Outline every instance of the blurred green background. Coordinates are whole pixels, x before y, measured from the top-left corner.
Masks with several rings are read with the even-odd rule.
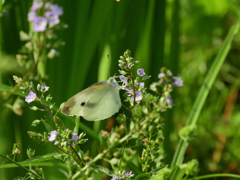
[[[48,76],[47,85],[50,86],[49,92],[53,96],[53,100],[58,106],[76,93],[94,83],[109,78],[107,53],[110,57],[110,76],[118,72],[118,59],[126,49],[130,49],[134,58],[140,62],[137,68],[143,68],[151,77],[148,83],[158,80],[157,76],[160,68],[164,66],[171,70],[174,75],[182,77],[185,86],[176,89],[173,95],[174,105],[173,109],[162,114],[166,121],[165,132],[165,142],[164,146],[166,153],[165,163],[170,164],[178,139],[178,131],[184,126],[195,99],[212,62],[222,43],[231,25],[238,21],[240,9],[240,1],[236,0],[146,0],[123,0],[119,2],[112,0],[73,0],[69,1],[61,0],[53,1],[64,9],[64,14],[60,17],[62,22],[68,24],[68,28],[57,32],[58,40],[65,41],[66,45],[58,49],[60,56],[52,60],[47,60],[46,71]],[[219,172],[240,174],[240,99],[238,95],[240,84],[240,35],[238,34],[235,38],[228,56],[208,97],[201,114],[198,123],[196,139],[191,142],[187,150],[184,161],[194,158],[199,160],[200,175]],[[0,18],[0,83],[14,86],[12,75],[23,76],[24,72],[18,65],[15,57],[24,42],[19,40],[19,30],[27,32],[30,28],[26,17],[33,1],[8,0],[4,7],[9,10],[9,14]],[[0,93],[0,152],[4,154],[11,154],[13,143],[19,143],[21,152],[17,158],[18,162],[27,159],[25,151],[29,147],[36,149],[36,155],[41,155],[57,150],[50,146],[41,146],[28,137],[27,131],[44,131],[43,127],[35,128],[31,126],[31,122],[42,117],[42,113],[29,110],[29,106],[25,104],[22,116],[14,114],[11,109],[6,107],[6,103],[11,104],[18,98],[13,95],[7,103],[2,100],[4,92]],[[18,176],[23,176],[25,172],[17,167],[9,169],[0,169],[0,179],[12,179]],[[54,167],[44,167],[45,177],[49,179],[65,179]],[[106,121],[101,121],[97,125],[83,120],[83,122],[98,134],[101,129],[105,129]],[[84,151],[88,150],[94,154],[93,143],[90,137]],[[69,128],[73,128],[74,124],[70,122],[65,122]],[[6,161],[0,158],[0,164]]]

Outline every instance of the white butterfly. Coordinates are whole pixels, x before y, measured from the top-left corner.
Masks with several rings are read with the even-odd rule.
[[[121,102],[119,94],[118,84],[114,77],[110,77],[107,81],[104,81],[96,83],[85,89],[72,97],[66,102],[61,110],[65,115],[71,116],[75,115],[77,116],[81,116],[85,119],[91,121],[95,121],[105,119],[112,116],[114,114],[118,112],[121,106]]]

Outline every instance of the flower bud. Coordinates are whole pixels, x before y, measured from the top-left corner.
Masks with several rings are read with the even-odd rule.
[[[31,38],[28,34],[23,31],[20,31],[20,40],[25,41],[27,41],[31,39]]]
[[[33,110],[37,110],[39,109],[35,106],[29,107]]]
[[[33,156],[34,156],[35,152],[36,151],[30,148],[28,149],[27,150],[27,154],[30,160]]]
[[[40,120],[35,120],[32,122],[32,126],[36,126],[42,121]]]

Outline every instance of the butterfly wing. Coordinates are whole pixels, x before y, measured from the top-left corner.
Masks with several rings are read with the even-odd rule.
[[[87,120],[92,121],[105,119],[111,116],[116,113],[120,109],[121,105],[121,102],[119,94],[118,85],[116,81],[113,77],[109,77],[108,81],[103,81],[95,84],[80,92],[69,99],[64,105],[61,111],[65,114],[71,116],[75,115],[78,116],[82,116]]]
[[[121,106],[121,102],[119,94],[119,91],[117,86],[111,86],[107,87],[98,91],[98,92],[93,94],[88,100],[83,109],[83,115],[82,115],[86,120],[93,121],[105,119],[111,116],[117,112],[118,112]]]
[[[66,102],[61,110],[61,112],[69,116],[73,116],[74,115],[79,116],[83,116],[82,111],[84,107],[84,106],[91,96],[93,96],[96,92],[98,95],[98,91],[99,91],[104,88],[109,86],[107,83],[107,81],[104,81],[97,83],[89,87],[78,93],[72,97]]]

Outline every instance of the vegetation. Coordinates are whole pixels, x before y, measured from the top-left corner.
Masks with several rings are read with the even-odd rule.
[[[239,40],[239,22],[240,2],[235,0],[197,0],[193,1],[179,0],[145,0],[63,1],[37,1],[1,0],[0,11],[0,128],[0,179],[28,178],[37,179],[82,179],[86,178],[105,179],[118,179],[122,177],[130,179],[176,179],[239,178],[240,146],[239,138],[240,116],[240,102],[238,94],[240,85]],[[101,121],[86,121],[81,116],[77,118],[63,115],[60,111],[62,103],[85,88],[97,82],[106,80],[110,77],[116,77],[121,88],[120,93],[122,104],[120,111],[111,118]]]

